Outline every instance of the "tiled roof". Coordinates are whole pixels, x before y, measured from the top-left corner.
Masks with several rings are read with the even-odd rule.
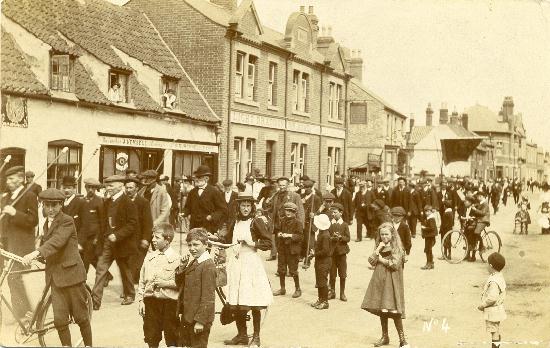
[[[351,78],[349,86],[349,99],[351,102],[356,101],[363,101],[367,100],[368,96],[377,100],[381,103],[387,108],[393,111],[397,114],[401,116],[406,118],[406,116],[400,112],[395,108],[386,102],[386,101],[375,94],[366,87],[356,78]]]
[[[163,111],[159,104],[155,102],[145,88],[139,82],[134,75],[131,75],[129,81],[129,86],[131,93],[131,98],[133,101],[136,108],[140,110],[161,112]]]
[[[431,133],[434,132],[438,139],[443,140],[458,140],[477,139],[482,140],[483,138],[459,125],[449,124],[441,124],[436,126],[417,126],[413,127],[409,136],[408,144],[413,145],[417,144]]]
[[[464,112],[468,114],[468,128],[474,132],[509,132],[508,124],[504,122],[499,122],[498,115],[489,109],[488,107],[477,104],[471,107],[467,108]]]
[[[29,65],[25,60],[24,56],[10,34],[2,30],[1,33],[1,69],[0,73],[1,79],[1,89],[5,91],[28,94],[49,95],[48,89],[36,78]]]
[[[411,132],[409,136],[408,144],[413,145],[417,144],[418,143],[423,139],[433,130],[433,126],[414,126],[411,131]]]
[[[130,69],[118,56],[112,48],[114,46],[140,61],[144,62],[163,74],[174,77],[181,77],[182,73],[166,46],[162,43],[154,29],[143,15],[131,9],[115,5],[103,0],[5,0],[2,7],[3,13],[8,17],[28,30],[43,41],[51,45],[54,49],[69,53],[69,44],[62,38],[64,37],[85,49],[105,63],[115,68]]]
[[[93,103],[97,103],[105,105],[110,105],[111,103],[99,89],[95,82],[91,79],[89,74],[81,63],[76,59],[74,63],[75,81],[75,93],[78,99]]]

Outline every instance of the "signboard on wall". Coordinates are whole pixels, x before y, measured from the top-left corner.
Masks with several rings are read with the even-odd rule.
[[[2,94],[1,101],[2,126],[28,128],[28,123],[27,99],[25,98]]]
[[[165,140],[148,139],[109,135],[100,135],[100,142],[102,145],[123,146],[142,148],[147,148],[171,150],[213,153],[218,153],[218,146],[216,145],[191,143],[187,143]]]

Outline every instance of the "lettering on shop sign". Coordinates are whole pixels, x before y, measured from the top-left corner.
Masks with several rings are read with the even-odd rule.
[[[278,129],[285,129],[285,120],[276,118],[266,117],[258,115],[250,114],[235,111],[231,111],[231,122],[234,123],[249,125],[267,128]]]
[[[314,125],[300,122],[292,121],[288,120],[290,121],[287,121],[287,130],[304,133],[319,135],[321,131],[321,127],[317,125]]]
[[[28,128],[28,122],[27,99],[3,94],[1,98],[1,105],[2,125],[4,126],[15,127]]]
[[[218,153],[218,147],[215,145],[188,143],[146,139],[139,139],[126,137],[106,136],[100,136],[101,144],[106,145],[121,146],[145,148],[156,148],[169,150],[201,152],[214,153]]]
[[[322,127],[321,134],[324,136],[332,137],[337,138],[344,139],[346,134],[345,131],[346,130],[327,127]]]

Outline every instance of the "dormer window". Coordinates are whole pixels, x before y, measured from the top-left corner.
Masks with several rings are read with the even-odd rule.
[[[168,78],[164,77],[166,78],[162,78],[161,99],[161,103],[163,107],[170,109],[176,109],[178,105],[178,79],[172,79]]]
[[[50,85],[52,90],[67,92],[74,92],[74,77],[73,60],[68,54],[64,55],[56,54],[51,55],[51,80]]]
[[[111,102],[116,103],[126,103],[129,99],[128,80],[129,76],[125,73],[114,71],[109,71],[109,90],[108,97]]]

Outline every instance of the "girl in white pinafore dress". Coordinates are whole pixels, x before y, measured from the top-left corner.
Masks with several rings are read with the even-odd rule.
[[[236,221],[229,229],[228,233],[224,238],[226,243],[240,243],[235,248],[235,256],[230,258],[227,268],[228,284],[227,302],[235,314],[235,318],[238,334],[232,339],[223,342],[228,345],[239,345],[260,346],[260,339],[261,309],[267,308],[273,301],[272,290],[264,266],[262,258],[258,255],[257,250],[271,250],[271,235],[269,231],[267,217],[255,217],[255,211],[254,198],[247,193],[238,193],[237,204]],[[248,311],[252,311],[252,315],[254,332],[251,341],[248,340],[246,318]]]

